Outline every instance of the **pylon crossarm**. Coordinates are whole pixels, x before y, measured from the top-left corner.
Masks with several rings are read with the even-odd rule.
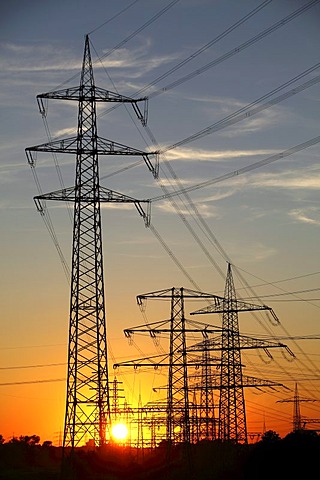
[[[76,86],[58,90],[45,93],[38,94],[36,98],[39,102],[43,99],[52,99],[73,100],[77,101],[82,100],[93,100],[102,102],[108,102],[131,103],[135,104],[141,101],[146,101],[147,97],[143,97],[136,99],[116,93],[100,87],[93,85],[89,87],[83,88]]]
[[[164,361],[168,359],[168,354],[161,354],[163,355],[158,355],[131,360],[125,361],[118,363],[114,363],[112,368],[116,369],[123,366],[127,366],[134,367],[135,370],[139,367],[146,366],[157,368],[156,369],[163,366],[167,366],[170,364]]]
[[[172,298],[181,298],[181,290],[183,293],[183,298],[204,298],[213,299],[219,303],[224,298],[218,296],[211,293],[201,292],[183,288],[171,288],[160,290],[138,295],[137,298],[137,302],[138,304],[142,303],[142,300],[151,299],[167,299],[172,300]]]
[[[253,348],[260,348],[264,349],[271,348],[286,348],[288,347],[284,344],[279,342],[272,342],[257,338],[250,337],[243,335],[239,334],[240,344],[240,348],[244,349]]]
[[[71,202],[80,201],[83,203],[87,202],[89,204],[98,201],[96,195],[93,191],[77,194],[77,191],[75,187],[70,187],[34,197],[37,208],[41,214],[44,210],[44,205],[40,200],[73,201]],[[147,200],[139,200],[100,186],[99,198],[99,202],[122,203],[133,203],[144,220],[146,227],[150,226],[150,202]],[[145,211],[142,206],[142,202],[147,204],[147,210]]]
[[[151,322],[146,325],[141,325],[129,328],[130,329],[125,329],[124,332],[125,336],[128,337],[134,333],[148,333],[157,331],[165,325],[171,321],[169,320],[163,320],[155,322]]]
[[[148,98],[146,97],[135,99],[109,91],[100,87],[93,86],[84,90],[77,86],[41,94],[37,95],[37,101],[41,115],[46,116],[47,109],[42,99],[56,99],[60,100],[83,101],[93,100],[96,102],[106,102],[127,103],[131,103],[137,117],[141,122],[144,127],[147,123],[148,111]],[[144,102],[144,111],[142,113],[137,102]]]
[[[41,202],[41,200],[46,200],[67,201],[74,201],[75,199],[75,187],[70,187],[63,189],[44,194],[39,195],[34,197],[34,200],[36,204],[38,210],[41,212],[45,203],[46,202]]]
[[[181,298],[181,294],[182,290],[184,292],[183,288],[179,289],[174,287],[172,288],[166,289],[138,295],[136,298],[137,303],[142,311],[145,311],[146,307],[146,303],[148,299],[164,300],[162,299],[164,299],[172,301],[172,299],[179,299]],[[166,321],[170,322],[170,320]]]
[[[197,314],[218,313],[232,313],[246,311],[250,311],[263,310],[272,311],[272,309],[265,305],[258,305],[252,304],[238,300],[235,302],[229,302],[224,299],[220,297],[217,297],[217,302],[214,304],[190,313],[193,315]]]
[[[243,375],[242,380],[243,387],[267,387],[271,388],[276,387],[280,387],[287,388],[282,383],[274,382],[269,380],[261,379],[254,377],[248,376],[244,376]]]
[[[155,169],[151,163],[149,156],[154,156],[158,157],[158,152],[147,152],[107,139],[100,137],[96,137],[96,148],[94,152],[92,149],[92,145],[89,141],[86,147],[83,143],[81,150],[79,150],[78,139],[77,135],[72,137],[55,140],[42,144],[29,147],[25,149],[29,161],[28,152],[33,152],[37,151],[61,153],[80,154],[92,154],[92,153],[100,155],[139,155],[143,157],[149,169]],[[159,162],[157,159],[155,163]]]

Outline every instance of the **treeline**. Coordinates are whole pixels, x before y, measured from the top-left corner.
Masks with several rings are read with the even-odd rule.
[[[270,430],[263,435],[259,441],[253,444],[236,444],[232,442],[202,441],[196,444],[181,444],[172,446],[167,442],[163,442],[155,449],[136,449],[132,447],[106,446],[94,449],[89,449],[85,447],[77,448],[73,452],[65,450],[62,456],[62,447],[54,447],[51,441],[40,442],[40,437],[36,435],[15,437],[6,442],[0,434],[0,480],[156,480],[283,480],[288,478],[295,480],[317,478],[319,470],[320,448],[320,436],[315,432],[304,430],[290,434],[281,439],[277,433]]]

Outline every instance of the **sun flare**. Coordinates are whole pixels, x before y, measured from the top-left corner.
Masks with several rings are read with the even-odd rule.
[[[112,435],[114,438],[114,439],[119,441],[123,440],[127,437],[128,433],[128,429],[126,425],[122,423],[117,423],[112,426]]]

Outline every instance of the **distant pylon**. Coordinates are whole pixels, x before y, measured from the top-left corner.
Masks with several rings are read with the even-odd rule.
[[[210,353],[208,349],[204,348],[202,355],[202,368],[200,392],[199,413],[199,440],[216,440],[216,425],[215,412],[214,395],[212,367]],[[209,340],[205,340],[204,344]]]
[[[315,399],[310,399],[302,398],[299,396],[297,383],[295,383],[295,388],[294,395],[293,399],[288,399],[278,400],[277,403],[286,403],[293,402],[293,432],[298,432],[304,429],[306,423],[320,423],[320,419],[306,419],[302,420],[300,408],[300,402],[319,402]]]
[[[217,328],[211,328],[206,325],[193,321],[190,329],[185,318],[185,299],[214,299],[218,302],[222,298],[212,294],[182,288],[171,287],[173,288],[138,295],[137,299],[140,309],[144,308],[144,300],[149,298],[158,299],[171,299],[171,309],[170,320],[161,321],[146,325],[125,329],[124,333],[129,339],[136,332],[146,332],[154,339],[162,333],[169,333],[169,352],[157,357],[145,358],[117,363],[113,367],[128,366],[150,366],[154,368],[168,366],[167,402],[163,409],[166,414],[166,438],[170,443],[191,442],[191,428],[189,390],[188,368],[201,367],[201,360],[191,361],[187,359],[188,350],[186,337],[188,332],[198,333],[204,336],[222,329]],[[210,363],[216,360],[210,359]]]
[[[77,135],[66,139],[51,141],[45,144],[27,148],[26,152],[29,164],[34,168],[36,159],[31,152],[71,153],[76,155],[76,171],[75,186],[35,197],[37,208],[44,215],[46,200],[69,201],[73,202],[74,208],[72,263],[69,328],[67,390],[63,447],[73,448],[82,444],[88,439],[96,445],[104,445],[111,435],[110,399],[108,373],[106,322],[100,202],[133,203],[148,227],[149,223],[149,211],[145,212],[140,201],[102,187],[99,180],[99,155],[140,155],[156,178],[158,174],[157,156],[154,166],[150,160],[154,155],[99,137],[97,133],[97,125],[96,102],[107,102],[131,103],[139,119],[145,124],[145,117],[141,113],[137,103],[140,99],[134,100],[95,86],[88,35],[86,36],[83,60],[79,86],[38,95],[37,98],[41,114],[45,117],[47,113],[43,99],[54,99],[76,101],[78,105],[78,118]]]
[[[246,417],[244,393],[244,387],[283,386],[274,382],[244,376],[242,371],[241,352],[242,348],[262,348],[271,356],[268,352],[268,348],[279,347],[287,348],[284,344],[268,342],[240,335],[239,329],[238,312],[244,311],[269,310],[275,319],[276,317],[272,309],[264,305],[256,305],[237,300],[232,273],[231,264],[228,265],[224,295],[223,299],[208,307],[192,312],[191,315],[213,313],[222,313],[222,328],[221,339],[214,338],[200,344],[193,346],[193,350],[205,349],[221,351],[220,382],[216,388],[220,389],[219,405],[218,438],[223,441],[234,441],[238,443],[247,443],[248,439]]]
[[[298,431],[302,429],[301,419],[300,404],[298,390],[297,382],[295,385],[294,405],[293,420],[293,431]]]

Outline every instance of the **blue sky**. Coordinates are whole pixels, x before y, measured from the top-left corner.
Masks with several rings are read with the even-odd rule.
[[[160,150],[160,179],[156,182],[144,164],[126,170],[136,159],[104,157],[100,159],[101,185],[138,199],[157,198],[165,193],[186,187],[188,196],[175,196],[152,202],[152,229],[147,229],[135,209],[130,206],[103,209],[103,231],[110,363],[125,356],[141,355],[138,350],[129,350],[121,330],[143,322],[134,297],[140,293],[181,286],[222,294],[227,259],[234,265],[235,282],[239,296],[269,305],[276,311],[281,323],[279,327],[268,326],[274,336],[298,337],[287,341],[298,360],[290,363],[279,356],[270,372],[257,355],[247,363],[256,377],[280,378],[292,390],[296,380],[304,397],[319,397],[319,341],[300,338],[318,334],[320,261],[318,248],[320,222],[319,193],[320,177],[318,140],[307,148],[302,146],[319,136],[319,39],[320,1],[315,3],[290,21],[290,15],[311,2],[297,0],[259,1],[170,0],[105,2],[101,0],[63,2],[8,0],[3,2],[0,29],[1,128],[0,132],[2,285],[1,346],[2,383],[54,379],[59,398],[50,398],[54,409],[64,412],[64,383],[57,380],[65,376],[69,287],[57,250],[33,202],[38,190],[24,152],[25,148],[48,141],[47,133],[36,103],[36,95],[78,84],[85,36],[89,33],[96,85],[127,96],[149,95],[148,129],[142,128],[129,108],[98,107],[98,131],[101,136],[138,149]],[[38,154],[36,171],[43,193],[60,189],[61,174],[65,186],[74,185],[74,157],[61,155],[55,160],[48,155]],[[47,125],[52,139],[74,135],[76,127],[76,107],[65,102],[51,101],[48,108]],[[28,399],[48,400],[47,389],[49,385],[2,386],[4,409],[23,408]],[[52,203],[49,209],[59,247],[70,266],[72,229],[66,207]],[[63,414],[45,431],[40,413],[24,426],[49,436],[60,429]],[[247,317],[239,326],[244,333],[270,335],[254,318]],[[8,370],[9,366],[40,364],[62,363],[54,371],[35,368]],[[150,314],[150,321],[169,316],[169,307],[157,305],[156,311]],[[294,393],[279,391],[276,397],[265,401],[271,413],[277,399]],[[298,152],[280,159],[280,153],[296,147]],[[124,376],[134,401],[132,378]],[[149,354],[154,346],[146,343],[141,350]],[[313,403],[309,417],[320,417]],[[191,142],[192,136],[201,131],[208,133]],[[242,109],[247,108],[247,118],[241,118]],[[291,421],[290,410],[283,422]],[[254,293],[244,289],[248,285],[254,288]],[[315,378],[308,381],[311,369]],[[284,18],[283,26],[275,27]]]

